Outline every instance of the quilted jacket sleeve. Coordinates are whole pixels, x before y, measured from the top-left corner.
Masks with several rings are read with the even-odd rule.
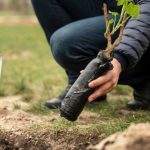
[[[137,2],[140,6],[140,18],[136,19],[130,19],[127,24],[124,31],[123,37],[121,42],[115,50],[115,54],[114,57],[120,61],[124,69],[125,70],[129,70],[133,68],[140,60],[150,44],[150,0],[137,0]]]

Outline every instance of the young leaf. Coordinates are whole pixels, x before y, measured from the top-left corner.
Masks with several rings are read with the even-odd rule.
[[[110,19],[109,22],[110,25],[114,23],[114,19]]]
[[[133,18],[138,18],[140,13],[139,14],[140,10],[140,6],[138,5],[132,4],[134,3],[129,3],[125,9],[125,10],[127,13],[128,14]]]
[[[119,6],[124,5],[124,4],[126,0],[117,0],[117,5]]]
[[[110,14],[114,16],[117,16],[118,14],[118,12],[115,12],[109,11]]]

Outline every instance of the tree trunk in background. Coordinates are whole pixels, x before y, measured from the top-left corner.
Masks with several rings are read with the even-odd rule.
[[[11,10],[20,12],[24,14],[28,14],[29,13],[31,9],[31,5],[30,0],[0,0],[0,10]]]
[[[8,8],[10,0],[0,0],[0,10],[3,10]]]

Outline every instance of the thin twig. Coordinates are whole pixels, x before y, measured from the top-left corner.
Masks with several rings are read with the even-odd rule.
[[[121,26],[120,28],[120,32],[118,37],[113,44],[113,50],[118,46],[122,39],[123,32],[124,30],[124,26]]]
[[[113,44],[113,49],[114,49],[118,46],[122,39],[124,29],[126,21],[125,21],[128,17],[129,16],[125,13],[123,17],[122,26],[120,28],[120,32],[118,37]]]
[[[129,17],[128,18],[127,12],[126,14],[123,10],[121,17],[122,16],[119,23],[120,25],[119,24],[120,28],[120,32],[118,37],[114,42],[113,44],[112,41],[112,37],[111,37],[112,35],[110,29],[110,27],[108,15],[108,11],[107,4],[105,3],[103,4],[104,16],[106,27],[106,31],[104,35],[107,40],[107,47],[104,51],[104,55],[109,58],[109,57],[112,58],[112,56],[114,49],[118,46],[122,39],[124,29],[126,21],[127,21]]]
[[[108,10],[107,5],[105,2],[103,5],[104,16],[106,27],[106,31],[104,35],[107,40],[107,48],[109,49],[112,45],[112,40],[110,30],[109,20],[108,15]]]

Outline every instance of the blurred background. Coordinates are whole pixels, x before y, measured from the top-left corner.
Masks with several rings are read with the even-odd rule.
[[[32,10],[30,0],[0,0],[0,8],[1,12],[0,12],[1,14],[5,14],[5,15],[10,13],[15,14],[26,15],[30,15],[32,14]]]
[[[37,111],[42,111],[41,104],[42,102],[55,96],[56,96],[63,90],[67,83],[67,78],[64,71],[54,60],[51,54],[50,48],[47,42],[44,34],[35,16],[30,0],[0,0],[0,53],[3,57],[3,61],[2,76],[0,80],[0,97],[14,96],[19,95],[23,101],[30,102],[34,102],[30,110]],[[131,88],[127,87],[119,86],[111,93],[111,99],[122,100],[120,99],[127,100],[131,98]]]
[[[42,111],[41,104],[45,99],[49,99],[57,95],[65,86],[67,81],[66,76],[62,68],[59,67],[53,59],[50,50],[50,48],[47,42],[44,34],[35,16],[30,0],[0,0],[0,55],[2,55],[3,59],[2,76],[0,80],[0,97],[17,96],[21,96],[21,100],[27,102],[34,103],[31,106],[31,111],[33,106],[34,111]]]

